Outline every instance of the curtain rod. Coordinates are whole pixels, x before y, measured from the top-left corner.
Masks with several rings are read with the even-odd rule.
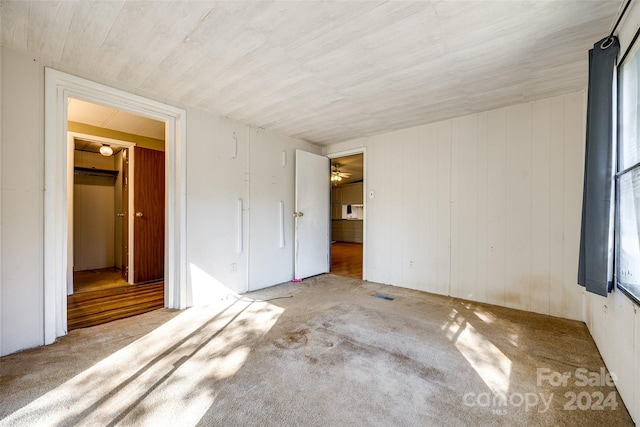
[[[601,49],[605,49],[609,47],[613,41],[614,34],[617,29],[617,28],[625,14],[632,0],[627,0],[627,1],[623,8],[621,12],[618,16],[608,37],[605,39],[601,45]]]

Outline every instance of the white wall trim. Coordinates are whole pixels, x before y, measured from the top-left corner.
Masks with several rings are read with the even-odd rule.
[[[326,154],[329,159],[331,159],[348,156],[356,154],[363,154],[363,202],[364,206],[363,229],[363,255],[362,276],[362,280],[367,280],[366,258],[367,244],[367,188],[366,147],[358,147],[358,148]],[[331,216],[329,220],[331,221]]]
[[[0,45],[0,165],[2,165],[3,139],[3,90],[4,78],[2,77],[3,73],[3,61],[4,47]],[[3,263],[2,248],[3,244],[2,233],[2,228],[0,225],[0,310],[1,312],[3,305],[3,296],[4,292],[3,285]],[[0,313],[0,355],[4,355],[3,321],[3,317]],[[2,175],[0,172],[0,224],[3,224],[2,219],[2,198],[3,189],[2,180]]]
[[[364,147],[360,147],[352,149],[326,154],[327,157],[331,159],[335,158],[344,157],[357,154],[365,153],[366,149],[366,147],[362,146]]]
[[[67,104],[70,97],[105,105],[165,122],[166,136],[166,157],[165,172],[166,180],[165,271],[165,305],[170,308],[186,308],[186,182],[185,164],[186,158],[186,111],[178,108],[55,70],[47,67],[45,71],[45,134],[44,217],[44,344],[50,344],[58,337],[67,334],[66,313],[67,245],[68,228],[67,207],[67,169],[69,160],[67,154]]]
[[[66,272],[67,280],[67,295],[73,294],[73,279],[74,257],[74,223],[75,219],[74,214],[74,199],[75,195],[74,180],[75,180],[74,175],[75,158],[74,161],[67,162],[67,221],[69,225],[67,236],[67,268]],[[74,137],[69,131],[67,134],[67,158],[70,159],[75,156],[75,144]]]

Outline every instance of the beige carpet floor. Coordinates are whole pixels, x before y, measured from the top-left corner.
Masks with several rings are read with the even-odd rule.
[[[238,297],[230,296],[213,305],[180,311],[162,310],[96,327],[73,331],[52,345],[0,358],[0,426],[66,426],[159,425],[182,426],[482,426],[493,425],[622,426],[634,424],[614,386],[607,385],[605,367],[587,330],[582,323],[325,274],[296,284],[288,283]],[[381,299],[372,295],[381,294],[395,299]]]

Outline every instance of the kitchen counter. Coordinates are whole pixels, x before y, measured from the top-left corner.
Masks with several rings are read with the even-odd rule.
[[[363,219],[332,219],[332,240],[337,241],[363,243]]]

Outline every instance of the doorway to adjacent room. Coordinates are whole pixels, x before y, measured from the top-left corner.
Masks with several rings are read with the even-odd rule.
[[[363,279],[363,253],[365,209],[364,188],[364,153],[358,153],[332,158],[331,162],[331,267],[330,272],[337,275]]]

